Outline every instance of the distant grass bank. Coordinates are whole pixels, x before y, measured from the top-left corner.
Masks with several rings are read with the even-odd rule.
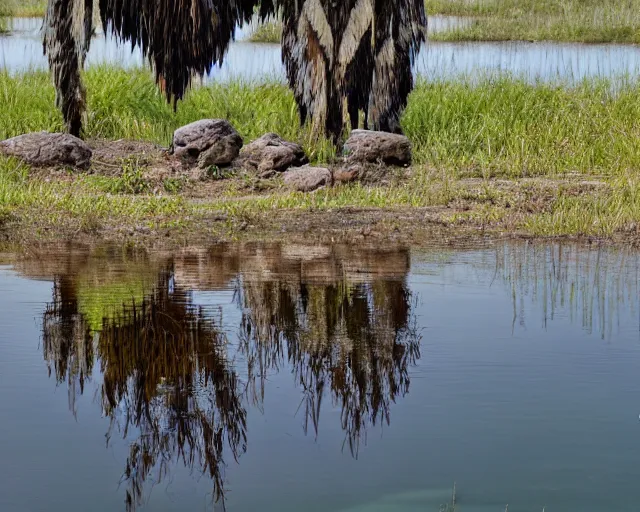
[[[430,0],[426,0],[428,14],[434,14],[475,17],[476,21],[470,27],[441,33],[433,34],[432,39],[452,41],[487,41],[520,40],[540,41],[544,40],[595,43],[640,43],[640,0]]]
[[[178,178],[167,180],[160,194],[144,183],[144,165],[129,162],[113,175],[68,174],[61,180],[43,178],[13,160],[0,159],[0,223],[29,231],[26,236],[48,236],[67,225],[74,232],[100,232],[125,226],[182,233],[186,237],[203,229],[218,236],[235,236],[250,225],[263,234],[301,230],[301,226],[287,224],[293,217],[327,215],[344,208],[384,212],[399,209],[406,213],[379,220],[384,229],[412,229],[426,222],[448,228],[467,227],[537,235],[581,235],[628,238],[640,236],[640,84],[630,81],[614,92],[607,81],[588,81],[574,87],[529,84],[514,78],[504,77],[473,82],[419,82],[401,123],[414,146],[415,165],[404,175],[390,174],[384,183],[341,185],[311,194],[290,193],[276,180],[260,186],[251,175],[222,180],[214,195],[194,200]],[[127,72],[105,67],[89,69],[86,78],[88,91],[87,138],[148,140],[168,146],[174,128],[204,117],[226,117],[248,142],[271,130],[303,144],[314,162],[329,162],[334,150],[326,141],[314,139],[307,128],[300,129],[294,101],[289,89],[279,83],[251,84],[239,82],[213,85],[191,91],[175,113],[165,102],[146,71]],[[62,129],[61,117],[54,105],[54,94],[46,73],[31,73],[15,76],[0,72],[0,103],[5,107],[0,122],[0,140],[28,131]],[[213,212],[220,212],[213,224],[208,221]]]
[[[430,39],[445,41],[502,41],[506,40],[583,42],[588,43],[627,43],[640,44],[640,0],[425,0],[428,14],[435,15],[468,16],[476,18],[470,26],[453,30],[430,33]],[[41,0],[0,0],[0,16],[43,17],[48,3]],[[277,22],[268,22],[258,26],[250,38],[254,42],[280,43],[281,24]],[[0,33],[4,25],[0,21]]]
[[[29,17],[43,17],[46,11],[47,4],[47,0],[0,0],[0,16]]]
[[[623,43],[640,44],[640,0],[435,0],[426,0],[427,15],[460,16],[476,18],[470,25],[455,29],[428,33],[431,41],[504,41],[513,40],[536,41],[557,41],[591,43]],[[282,26],[279,21],[272,21],[259,26],[251,36],[251,41],[276,43],[280,42]]]

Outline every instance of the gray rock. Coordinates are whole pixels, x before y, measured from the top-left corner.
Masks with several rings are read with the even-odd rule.
[[[190,163],[198,163],[199,168],[205,168],[213,165],[220,166],[229,165],[238,155],[243,143],[242,138],[228,121],[216,119],[205,119],[190,124],[180,128],[174,132],[172,147],[172,153],[176,156],[185,160]]]
[[[304,167],[292,168],[283,173],[284,183],[291,188],[298,191],[305,192],[313,191],[321,187],[331,185],[332,183],[332,174],[330,170],[326,168],[303,166]]]
[[[352,162],[367,162],[371,163],[380,162],[391,165],[406,165],[410,164],[412,159],[411,144],[409,140],[406,136],[397,134],[382,132],[363,130],[353,130],[349,139],[345,142],[344,149],[344,153],[347,159]]]
[[[25,134],[9,139],[0,142],[0,153],[20,158],[30,165],[46,167],[69,166],[85,169],[90,166],[92,151],[84,141],[72,135],[60,133],[51,133],[44,131]]]
[[[273,172],[282,172],[291,167],[298,167],[308,163],[308,159],[302,147],[298,144],[286,141],[274,133],[267,133],[258,139],[243,147],[240,152],[240,155],[236,163],[239,166],[256,170],[262,176],[266,176]]]

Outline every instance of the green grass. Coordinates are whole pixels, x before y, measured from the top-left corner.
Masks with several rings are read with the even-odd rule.
[[[129,72],[111,67],[94,67],[87,72],[88,108],[86,123],[86,137],[91,138],[146,140],[169,145],[174,129],[197,119],[219,117],[228,119],[245,139],[254,139],[270,131],[303,144],[311,158],[325,160],[333,155],[334,150],[328,141],[315,139],[309,130],[300,130],[297,110],[293,96],[286,87],[275,81],[257,84],[238,81],[225,85],[219,84],[191,91],[175,112],[156,87],[148,71],[140,70]],[[62,119],[54,104],[55,93],[46,72],[27,73],[16,77],[0,71],[0,102],[8,113],[0,118],[0,139],[35,130],[58,131],[62,129]]]
[[[538,41],[545,40],[593,43],[640,43],[640,0],[426,0],[428,14],[472,16],[477,18],[470,28],[432,34],[432,39],[480,41],[493,40],[525,40]]]
[[[31,17],[43,17],[46,11],[47,4],[47,0],[0,0],[0,16]]]
[[[279,21],[267,21],[264,23],[259,24],[249,37],[249,41],[259,43],[272,43],[276,44],[281,42],[282,28],[282,23]]]
[[[183,182],[172,177],[163,184],[170,196],[156,197],[133,161],[124,163],[117,176],[71,176],[64,182],[29,177],[29,169],[8,158],[0,161],[0,225],[16,217],[46,230],[65,222],[89,232],[102,226],[193,226],[213,211],[224,212],[232,226],[235,219],[256,220],[273,211],[324,211],[348,207],[399,208],[447,207],[439,217],[444,223],[492,226],[544,235],[567,234],[611,235],[632,230],[640,223],[640,127],[640,84],[630,79],[615,86],[604,80],[586,81],[576,86],[529,84],[516,78],[504,77],[476,81],[418,82],[401,123],[414,146],[415,165],[407,179],[393,179],[385,186],[350,185],[326,189],[313,194],[290,193],[273,184],[268,195],[247,196],[239,177],[228,181],[230,185],[220,197],[194,204],[181,191]],[[191,91],[174,112],[155,87],[149,73],[102,67],[90,69],[86,75],[88,94],[87,137],[95,139],[141,139],[168,145],[174,128],[204,117],[228,117],[247,142],[271,130],[303,144],[315,162],[331,161],[334,152],[326,140],[315,140],[307,128],[300,129],[294,101],[289,89],[276,82],[257,84],[239,82],[212,85]],[[46,73],[33,72],[15,76],[0,72],[0,103],[5,107],[0,122],[0,139],[30,131],[62,129],[61,117],[54,105],[54,93]],[[600,185],[592,188],[587,181],[597,181]]]
[[[611,236],[617,233],[637,234],[640,221],[640,181],[636,172],[610,181],[606,192],[595,195],[576,195],[560,191],[551,211],[537,214],[527,219],[522,226],[529,232],[536,235],[573,235],[588,234],[605,237]]]
[[[155,221],[182,215],[186,212],[185,201],[178,197],[166,197],[119,195],[104,194],[84,185],[82,180],[72,183],[30,179],[28,168],[14,159],[0,157],[0,225],[14,221],[18,215],[20,221],[33,225],[36,230],[42,229],[47,230],[60,226],[72,227],[78,231],[91,232],[107,224],[115,226],[123,223],[131,226],[146,225]]]
[[[640,168],[640,86],[632,79],[615,86],[605,80],[589,80],[572,87],[560,85],[530,84],[517,78],[501,77],[470,81],[418,82],[402,121],[405,132],[413,143],[416,163],[443,170],[453,177],[513,178],[575,175],[618,176]],[[129,72],[113,68],[99,67],[90,69],[86,76],[88,95],[86,137],[97,139],[134,139],[152,141],[168,146],[173,132],[178,127],[201,118],[220,117],[228,119],[248,142],[270,131],[303,144],[313,161],[328,161],[334,154],[328,141],[315,139],[308,128],[300,129],[294,99],[287,87],[277,82],[217,84],[192,90],[174,113],[145,70]],[[0,72],[0,103],[5,107],[0,122],[0,139],[31,131],[43,130],[58,131],[62,129],[62,119],[54,104],[54,92],[47,73],[36,72],[15,76]]]
[[[640,115],[640,89],[637,83],[626,81],[615,91],[607,80],[590,80],[573,87],[538,83],[532,85],[518,79],[503,77],[481,80],[478,84],[467,81],[419,83],[411,98],[402,122],[405,132],[413,142],[418,162],[444,168],[458,176],[507,177],[555,176],[572,174],[613,176],[640,168],[640,127],[637,122]]]

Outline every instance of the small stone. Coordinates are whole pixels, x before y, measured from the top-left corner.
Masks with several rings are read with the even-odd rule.
[[[89,168],[91,161],[92,151],[86,143],[80,139],[69,134],[59,133],[51,133],[43,131],[25,134],[9,139],[0,142],[0,153],[19,158],[31,165],[42,167],[69,166],[84,169]]]
[[[303,166],[304,167],[292,168],[284,173],[284,183],[292,189],[303,192],[310,192],[316,190],[321,187],[331,185],[332,181],[332,175],[329,169],[317,167]]]
[[[349,139],[345,142],[344,149],[344,154],[349,162],[375,163],[380,162],[390,165],[397,165],[401,166],[410,164],[412,159],[411,144],[409,140],[406,136],[392,133],[364,130],[353,130]]]
[[[258,139],[243,147],[240,152],[236,165],[247,168],[255,169],[261,176],[271,172],[283,172],[292,167],[299,167],[308,163],[308,159],[302,147],[298,144],[284,140],[276,134],[272,133],[267,133]]]
[[[237,158],[243,143],[242,138],[228,121],[217,119],[205,119],[190,124],[180,128],[174,132],[172,147],[172,154],[190,163],[197,163],[199,168],[206,168],[212,166],[227,166]]]

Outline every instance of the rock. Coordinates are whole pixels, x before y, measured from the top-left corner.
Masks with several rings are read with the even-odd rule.
[[[86,143],[77,137],[68,134],[43,132],[26,133],[0,142],[0,152],[6,155],[17,157],[34,166],[50,167],[61,166],[70,166],[85,169],[90,166],[92,151]]]
[[[240,155],[236,163],[238,166],[254,168],[262,176],[267,176],[273,172],[283,172],[292,167],[299,167],[308,163],[308,159],[302,147],[296,143],[285,141],[276,134],[272,133],[267,133],[258,139],[243,147],[240,152]]]
[[[172,147],[172,154],[191,163],[197,163],[200,168],[206,168],[210,166],[227,166],[238,156],[243,143],[242,138],[228,121],[216,119],[205,119],[190,124],[180,128],[174,132]]]
[[[283,174],[285,184],[291,188],[303,192],[308,192],[313,191],[321,187],[332,184],[332,175],[329,169],[317,167],[303,166],[304,167],[292,168]]]
[[[372,163],[381,162],[391,165],[406,165],[410,164],[412,159],[411,150],[411,144],[409,140],[406,136],[397,134],[382,132],[363,130],[353,130],[349,139],[345,142],[344,151],[347,160],[353,162],[367,162]]]

